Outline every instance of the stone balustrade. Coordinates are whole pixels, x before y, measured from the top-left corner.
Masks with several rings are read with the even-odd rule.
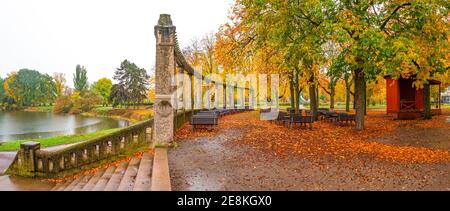
[[[27,142],[22,144],[15,160],[8,170],[9,174],[32,177],[42,177],[51,178],[63,176],[75,173],[83,169],[94,167],[103,162],[112,160],[118,156],[129,155],[136,151],[145,147],[150,147],[154,140],[154,121],[151,119],[120,130],[110,134],[89,140],[55,151],[48,151],[40,148],[40,143],[34,142]],[[190,118],[194,112],[190,111],[183,112],[181,111],[176,113],[174,120],[175,129],[182,127]]]

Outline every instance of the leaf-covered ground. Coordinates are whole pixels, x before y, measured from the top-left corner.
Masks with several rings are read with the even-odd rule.
[[[351,126],[339,126],[324,122],[315,122],[313,130],[297,128],[289,129],[283,126],[261,121],[257,112],[239,114],[222,118],[218,130],[193,132],[188,125],[178,131],[177,136],[180,147],[170,152],[171,171],[176,189],[183,190],[339,190],[416,190],[429,189],[448,190],[450,186],[450,127],[448,110],[443,116],[436,117],[432,120],[394,121],[382,112],[371,112],[366,120],[367,129],[363,131],[354,131]]]

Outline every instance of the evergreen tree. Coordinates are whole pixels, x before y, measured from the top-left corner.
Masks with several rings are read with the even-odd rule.
[[[136,104],[140,103],[147,97],[147,93],[149,85],[149,78],[150,78],[145,69],[139,68],[136,64],[132,63],[126,60],[121,63],[121,67],[117,69],[115,73],[114,79],[118,81],[121,88],[125,93],[125,101],[128,103]]]
[[[84,93],[88,88],[88,84],[87,71],[85,67],[83,66],[77,65],[76,67],[76,71],[74,75],[74,79],[73,79],[75,90],[79,91],[80,93]]]

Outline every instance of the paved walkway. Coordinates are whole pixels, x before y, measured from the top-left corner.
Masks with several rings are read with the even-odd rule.
[[[0,175],[7,170],[7,169],[13,161],[16,155],[16,152],[0,152]]]
[[[288,153],[283,157],[275,151],[262,150],[257,144],[247,144],[248,137],[244,135],[259,125],[254,125],[249,115],[241,114],[233,116],[227,117],[220,122],[226,126],[218,129],[214,132],[200,132],[178,135],[184,139],[178,140],[179,147],[169,152],[169,163],[173,190],[181,190],[194,191],[198,190],[253,191],[273,190],[277,191],[292,190],[405,190],[450,190],[450,162],[430,163],[403,163],[380,159],[376,159],[373,155],[361,153],[350,159],[339,159],[333,155],[316,155],[312,158],[303,154]],[[263,133],[275,140],[277,132],[285,130],[274,125],[272,129],[266,128]],[[427,142],[427,132],[414,133],[415,137],[411,142],[419,140]],[[307,130],[299,132],[298,143],[314,141],[305,139],[301,134],[311,133]],[[439,146],[447,146],[450,141],[447,136],[442,138],[440,142],[447,142]],[[239,124],[239,127],[228,127],[230,124]],[[324,145],[315,147],[335,147],[325,145],[325,140],[323,140]],[[256,143],[268,140],[251,140]],[[185,138],[193,135],[197,138]],[[186,128],[185,133],[190,129]]]

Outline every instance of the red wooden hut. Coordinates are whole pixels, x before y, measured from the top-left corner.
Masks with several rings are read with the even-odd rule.
[[[414,77],[408,79],[406,78],[401,78],[397,79],[390,76],[385,76],[387,89],[387,113],[394,116],[396,120],[397,119],[417,119],[423,117],[424,108],[423,89],[418,89],[412,86],[415,80]],[[437,108],[432,108],[433,115],[441,115],[440,99]],[[439,91],[441,82],[436,80],[429,80],[430,85],[439,85]]]

